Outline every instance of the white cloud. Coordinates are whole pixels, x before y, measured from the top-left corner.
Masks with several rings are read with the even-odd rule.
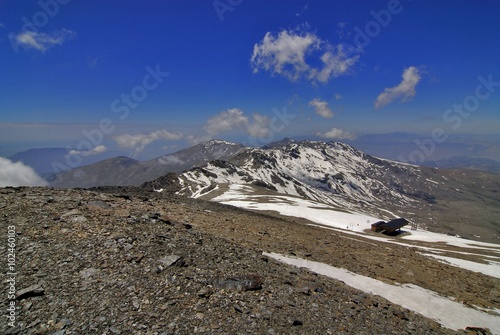
[[[233,130],[234,128],[242,126],[248,123],[248,117],[244,115],[243,111],[237,108],[233,108],[222,112],[207,120],[204,128],[209,135],[212,136],[216,135],[222,132]]]
[[[207,141],[214,138],[222,133],[233,131],[238,129],[243,131],[250,136],[261,138],[269,136],[270,126],[270,119],[266,116],[256,113],[250,117],[246,115],[243,111],[237,108],[233,108],[219,113],[208,119],[204,127],[207,134],[204,134],[196,136],[192,135],[187,137],[187,138],[191,144],[195,144]]]
[[[245,115],[243,111],[237,108],[233,108],[222,112],[207,120],[205,128],[208,134],[212,137],[219,134],[219,133],[231,131],[238,128],[241,128],[248,134],[255,137],[263,137],[268,135],[269,121],[268,117],[256,113],[252,116],[252,121],[249,117]]]
[[[258,138],[265,138],[269,136],[270,128],[270,119],[266,116],[261,115],[257,113],[253,115],[253,123],[247,123],[246,128],[248,135]]]
[[[0,23],[0,27],[3,28],[6,26],[2,23]]]
[[[347,73],[348,73],[349,69],[354,65],[359,58],[359,56],[355,56],[350,58],[347,57],[342,46],[338,45],[335,52],[326,51],[320,58],[323,63],[323,67],[320,69],[311,69],[309,75],[309,79],[316,80],[324,83],[328,82],[331,77],[335,78]]]
[[[70,155],[75,155],[88,156],[103,153],[107,151],[107,148],[103,145],[99,145],[90,150],[84,150],[86,151],[78,150],[72,150],[67,154]]]
[[[66,41],[72,39],[76,36],[76,33],[70,30],[64,28],[59,30],[56,30],[50,33],[44,33],[32,31],[26,31],[16,34],[12,34],[10,37],[16,45],[24,47],[29,49],[30,48],[38,50],[43,52],[54,46],[58,45],[62,45]]]
[[[191,145],[195,145],[200,143],[209,141],[214,138],[213,137],[213,136],[206,135],[198,136],[192,135],[188,135],[186,138]]]
[[[254,45],[254,49],[251,59],[251,65],[255,74],[261,69],[279,75],[283,76],[291,81],[295,81],[303,77],[314,82],[321,82],[326,83],[332,78],[338,77],[347,73],[350,68],[355,64],[359,56],[349,57],[341,45],[334,47],[326,41],[322,40],[312,33],[303,33],[291,30],[289,31],[283,30],[275,36],[271,32],[267,32],[261,42]],[[319,67],[311,66],[310,63],[320,64]],[[312,62],[308,61],[307,57],[311,58]]]
[[[35,172],[33,168],[25,165],[21,162],[13,162],[6,158],[0,157],[0,187],[11,186],[46,186],[48,185],[47,181],[42,178]]]
[[[167,155],[158,159],[158,160],[161,164],[170,165],[181,165],[185,163],[185,162],[181,160],[181,159],[174,155]]]
[[[325,133],[317,133],[316,135],[322,138],[330,139],[345,140],[352,140],[356,139],[357,136],[353,133],[337,128],[332,128],[332,129]]]
[[[337,93],[335,93],[335,98],[336,100],[340,100],[344,98],[343,97],[341,94]]]
[[[251,61],[254,68],[254,73],[258,72],[259,68],[269,71],[273,73],[282,75],[293,81],[299,78],[305,72],[309,70],[309,66],[305,61],[305,54],[314,50],[319,49],[320,41],[315,35],[309,33],[302,36],[284,30],[279,33],[277,37],[273,36],[271,32],[267,32],[260,44],[255,44]]]
[[[334,115],[333,111],[328,107],[328,103],[325,101],[320,100],[319,98],[312,99],[309,103],[310,106],[314,106],[316,114],[317,114],[325,118],[332,118]]]
[[[421,70],[413,66],[404,69],[402,76],[402,80],[397,86],[390,88],[386,88],[377,98],[374,104],[375,108],[379,108],[389,104],[399,99],[403,102],[411,100],[415,96],[416,92],[416,85],[420,82],[421,78]]]
[[[114,137],[114,139],[120,147],[127,148],[131,148],[138,152],[144,149],[144,147],[151,143],[161,139],[172,140],[179,140],[183,138],[183,134],[179,132],[170,132],[164,129],[162,130],[155,131],[148,134],[133,134],[135,135],[125,134],[119,135]]]

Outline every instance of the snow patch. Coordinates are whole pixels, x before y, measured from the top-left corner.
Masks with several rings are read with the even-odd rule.
[[[500,279],[500,262],[493,261],[489,261],[488,264],[484,264],[456,258],[445,256],[437,255],[435,254],[423,253],[423,255],[437,259],[445,264],[449,264],[466,269],[471,271],[476,272],[482,273],[490,276],[495,277]]]
[[[391,285],[369,277],[360,275],[341,268],[337,268],[324,263],[289,257],[274,253],[263,253],[264,255],[290,265],[307,268],[313,272],[343,281],[346,285],[373,295],[378,295],[395,304],[396,304],[434,320],[449,329],[458,330],[471,326],[484,327],[488,328],[495,334],[500,334],[500,317],[466,307],[462,304],[441,296],[435,292],[412,284],[404,284],[400,286]]]

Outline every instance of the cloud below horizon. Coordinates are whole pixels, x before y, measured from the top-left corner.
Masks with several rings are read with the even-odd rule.
[[[68,155],[76,155],[87,156],[99,154],[103,153],[107,151],[107,147],[103,145],[99,145],[90,150],[73,150],[69,151]]]
[[[129,148],[133,149],[137,152],[141,151],[148,145],[153,142],[157,141],[161,139],[172,140],[178,140],[182,139],[184,135],[180,132],[170,132],[164,129],[152,132],[148,134],[132,134],[134,135],[127,134],[123,134],[112,137],[120,147],[125,148]]]
[[[0,187],[13,186],[13,187],[22,186],[47,186],[48,182],[44,179],[39,176],[31,167],[26,165],[19,161],[15,163],[8,159],[0,156]]]
[[[411,66],[403,70],[402,80],[396,87],[387,88],[379,95],[374,103],[375,108],[380,108],[389,104],[399,99],[403,102],[411,100],[416,94],[416,87],[421,79],[421,75],[422,71],[418,68],[414,66]]]
[[[330,130],[324,133],[318,132],[316,135],[322,138],[327,139],[334,140],[332,139],[341,140],[353,140],[357,138],[356,134],[337,128],[336,129],[335,127]]]

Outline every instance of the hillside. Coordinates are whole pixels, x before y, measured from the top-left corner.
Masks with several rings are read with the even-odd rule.
[[[79,190],[40,188],[1,188],[2,227],[14,226],[16,249],[16,329],[1,323],[0,333],[9,334],[76,334],[91,333],[124,334],[394,334],[453,334],[456,328],[461,335],[487,333],[485,327],[493,329],[499,318],[491,309],[500,309],[500,279],[440,262],[436,259],[422,254],[422,250],[431,250],[431,244],[421,243],[411,248],[309,225],[303,220],[264,215],[214,203],[131,187],[116,187],[103,189]],[[366,277],[375,278],[388,287],[419,288],[420,296],[432,291],[434,296],[441,296],[469,316],[456,316],[428,300],[425,309],[433,313],[427,317],[403,307],[384,298],[350,287],[350,281],[344,282],[279,262],[269,252],[332,265]],[[464,248],[439,246],[445,255],[466,259],[472,262],[498,261],[499,250],[484,247]],[[2,310],[6,311],[8,300],[2,300]],[[477,331],[464,331],[465,327],[476,327]]]

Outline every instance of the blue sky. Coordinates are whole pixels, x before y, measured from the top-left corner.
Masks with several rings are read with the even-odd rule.
[[[325,0],[293,1],[208,0],[200,1],[95,1],[57,0],[23,1],[5,0],[0,3],[0,113],[0,157],[31,148],[54,147],[70,148],[77,154],[101,157],[123,154],[140,159],[153,158],[211,138],[219,138],[257,145],[288,136],[319,138],[327,140],[350,140],[364,134],[402,131],[430,136],[437,127],[447,133],[495,134],[500,128],[500,42],[500,1],[436,1],[329,1]]]

